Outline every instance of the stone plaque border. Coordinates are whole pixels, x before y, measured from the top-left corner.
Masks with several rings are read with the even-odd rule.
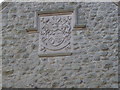
[[[71,15],[72,17],[72,22],[71,22],[74,27],[76,22],[75,18],[76,16],[76,11],[75,13],[74,9],[68,9],[64,10],[66,9],[62,10],[64,9],[60,9],[58,10],[45,11],[37,12],[37,14],[38,12],[37,17],[41,17],[54,16],[68,15]],[[57,52],[55,51],[50,52],[40,53],[42,51],[38,51],[38,55],[41,57],[48,57],[61,56],[68,56],[72,55],[72,49],[73,51],[72,47],[73,49],[72,42],[72,34],[71,37],[70,43],[71,49],[66,52],[65,50],[65,53],[63,49],[63,51],[59,50],[61,51],[58,50]],[[38,23],[42,23],[38,21],[40,20],[38,19],[36,20],[36,25],[38,25],[38,26],[35,27],[41,27],[39,25]],[[73,28],[71,31],[71,35],[72,33]],[[39,30],[40,28],[37,29]],[[40,39],[39,40],[40,42]]]

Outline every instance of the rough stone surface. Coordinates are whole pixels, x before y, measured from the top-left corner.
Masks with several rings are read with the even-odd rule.
[[[2,11],[2,41],[3,39],[2,48],[2,63],[3,75],[2,79],[3,87],[22,88],[69,88],[67,87],[74,88],[117,88],[118,86],[117,75],[118,77],[118,24],[117,26],[118,20],[118,7],[114,3],[110,2],[91,2],[87,3],[81,2],[82,3],[75,2],[77,3],[48,2],[44,3],[32,2],[10,2]],[[34,11],[53,10],[58,9],[75,8],[79,3],[81,7],[78,8],[78,24],[86,23],[87,28],[79,29],[73,32],[73,46],[76,52],[80,52],[70,56],[50,57],[44,57],[40,58],[38,55],[39,45],[39,33],[29,33],[25,30],[31,27],[34,27]]]

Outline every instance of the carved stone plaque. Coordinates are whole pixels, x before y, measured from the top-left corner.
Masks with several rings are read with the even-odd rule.
[[[53,15],[48,14],[50,15],[45,15],[39,16],[39,26],[38,24],[39,28],[39,56],[54,56],[67,55],[71,55],[72,49],[72,36],[73,22],[72,24],[73,20],[73,14],[71,13],[67,14],[59,14],[55,15],[51,14]]]

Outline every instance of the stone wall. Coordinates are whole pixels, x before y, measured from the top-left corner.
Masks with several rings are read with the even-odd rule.
[[[69,88],[75,87],[76,88],[118,88],[118,18],[118,7],[114,3],[110,2],[103,2],[95,3],[97,2],[89,3],[83,3],[85,2],[79,3],[74,2],[64,3],[44,2],[39,3],[35,2],[10,2],[2,11],[2,38],[3,36],[2,45],[2,65],[3,75],[2,79],[3,87],[22,88],[50,88],[48,87],[57,88],[59,87],[62,88],[64,87]],[[73,32],[73,41],[74,50],[79,52],[79,53],[69,56],[46,57],[42,57],[42,58],[38,56],[39,40],[39,32],[34,32],[29,34],[26,29],[34,27],[34,19],[36,11],[48,10],[63,9],[70,8],[74,8],[79,5],[80,6],[78,9],[78,24],[85,20],[86,22],[86,28],[81,29]]]

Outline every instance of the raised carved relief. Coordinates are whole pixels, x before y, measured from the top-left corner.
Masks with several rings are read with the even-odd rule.
[[[55,15],[39,16],[39,26],[38,24],[39,28],[39,56],[52,56],[59,55],[57,56],[62,55],[70,55],[72,51],[72,35],[73,23],[74,19],[73,17],[73,13],[69,13],[71,14],[63,15],[65,14]]]

